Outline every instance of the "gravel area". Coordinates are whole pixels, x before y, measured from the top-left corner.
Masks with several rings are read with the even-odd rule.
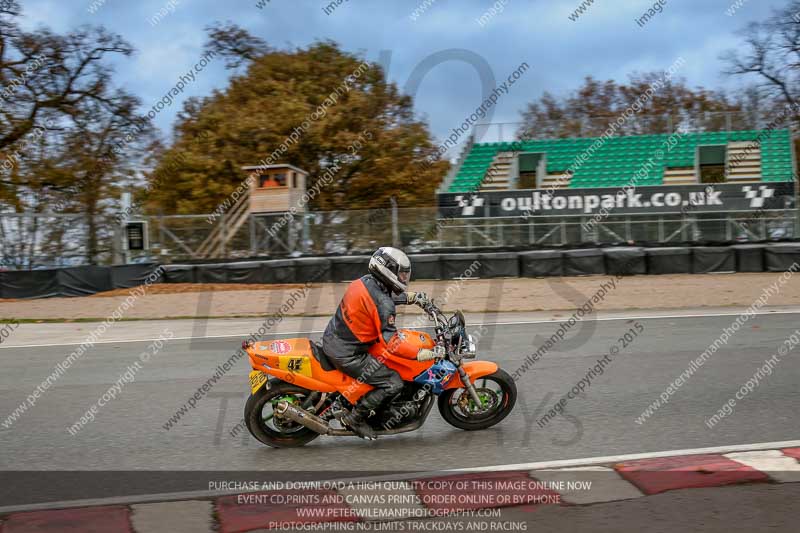
[[[446,305],[447,309],[459,308],[467,312],[509,312],[569,310],[581,305],[605,286],[609,288],[603,299],[596,307],[601,310],[660,309],[748,306],[759,297],[765,288],[778,281],[781,273],[739,273],[733,274],[637,276],[616,279],[608,276],[598,276],[566,278],[429,281],[412,282],[412,290],[424,291]],[[324,283],[304,289],[302,285],[170,284],[153,285],[144,296],[137,298],[131,307],[122,313],[123,319],[191,318],[196,317],[239,317],[277,315],[283,310],[284,316],[323,316],[332,314],[346,287],[347,283]],[[130,291],[122,290],[85,297],[29,300],[0,300],[0,319],[82,320],[108,317],[124,303]],[[778,292],[769,298],[766,306],[787,306],[800,304],[800,280],[790,279]],[[419,312],[415,307],[401,307],[399,312]],[[286,302],[293,302],[291,309]]]

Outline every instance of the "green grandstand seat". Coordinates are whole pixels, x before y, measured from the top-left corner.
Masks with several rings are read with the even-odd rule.
[[[653,185],[662,183],[665,167],[694,167],[698,145],[748,141],[756,140],[762,132],[758,130],[733,132],[713,132],[691,133],[681,136],[677,144],[670,149],[664,147],[669,134],[620,137],[616,137],[606,140],[588,160],[578,161],[584,151],[596,142],[596,138],[559,139],[523,141],[521,149],[528,152],[544,152],[546,156],[546,169],[549,174],[561,174],[571,167],[574,172],[569,187],[620,187],[626,185],[652,156],[654,164],[649,173],[638,180],[639,184]],[[461,192],[479,187],[498,152],[511,150],[519,147],[509,142],[475,143],[448,190]],[[788,130],[775,130],[761,140],[762,177],[766,181],[784,181],[791,178],[793,166],[791,137]],[[663,156],[659,159],[655,155],[656,150],[662,150]]]

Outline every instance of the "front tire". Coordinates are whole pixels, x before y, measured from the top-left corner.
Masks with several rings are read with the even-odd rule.
[[[440,413],[444,420],[454,427],[469,431],[482,430],[494,426],[510,414],[516,402],[517,392],[515,383],[509,374],[502,369],[498,369],[495,373],[476,379],[474,384],[485,405],[493,405],[488,411],[484,412],[473,413],[474,403],[468,396],[466,389],[448,389],[439,396],[438,405]],[[493,387],[489,387],[487,382],[492,382]]]
[[[264,386],[249,397],[245,405],[244,418],[248,429],[252,436],[261,442],[271,447],[280,448],[300,447],[317,438],[319,434],[290,420],[283,419],[275,415],[274,408],[279,401],[288,401],[299,404],[311,394],[309,390],[278,380],[271,380],[268,387]]]

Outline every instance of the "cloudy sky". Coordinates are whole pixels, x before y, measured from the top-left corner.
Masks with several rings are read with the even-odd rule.
[[[369,60],[384,62],[390,79],[409,92],[412,72],[425,73],[416,91],[415,108],[419,116],[427,120],[437,138],[442,139],[480,104],[482,91],[481,74],[502,81],[524,61],[531,67],[498,103],[491,122],[515,122],[527,102],[549,91],[560,95],[577,87],[585,76],[622,80],[632,71],[664,70],[681,56],[687,61],[679,72],[691,85],[730,87],[740,82],[723,77],[720,54],[741,44],[736,32],[749,22],[765,19],[773,9],[786,5],[786,0],[660,0],[664,9],[641,28],[635,21],[653,5],[652,0],[595,0],[575,22],[570,17],[582,0],[342,0],[341,5],[326,9],[333,0],[22,0],[27,28],[44,25],[62,33],[83,24],[101,24],[125,37],[137,50],[137,54],[118,63],[119,80],[150,107],[199,59],[206,36],[202,28],[216,21],[233,21],[276,47],[301,47],[319,39],[331,39]],[[183,95],[208,95],[215,88],[224,88],[230,75],[219,62],[208,67]],[[157,123],[167,136],[181,104],[181,99],[158,116]],[[165,15],[153,25],[153,19],[162,9]]]

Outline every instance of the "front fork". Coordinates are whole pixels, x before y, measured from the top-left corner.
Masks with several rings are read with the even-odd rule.
[[[460,362],[458,363],[457,369],[462,382],[464,384],[467,391],[471,399],[474,401],[477,408],[482,411],[483,409],[483,404],[480,398],[474,385],[470,380],[468,375],[464,369]]]

